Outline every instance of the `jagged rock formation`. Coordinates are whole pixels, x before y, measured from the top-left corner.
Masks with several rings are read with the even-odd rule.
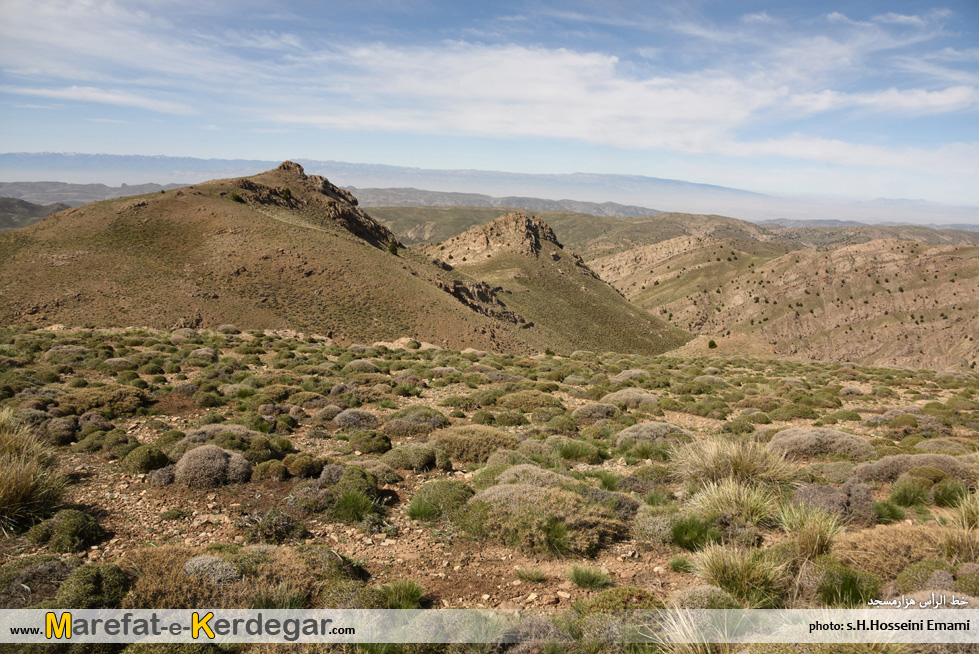
[[[438,281],[438,287],[448,293],[474,311],[483,315],[527,327],[531,327],[534,323],[527,323],[523,317],[508,309],[504,303],[497,298],[497,293],[505,292],[501,286],[491,287],[483,282],[465,282],[457,280],[452,280],[448,282]]]
[[[357,237],[367,241],[376,246],[383,247],[391,243],[403,247],[392,232],[380,224],[358,207],[358,201],[351,193],[330,183],[326,178],[318,175],[306,175],[302,165],[286,160],[276,169],[253,177],[234,180],[233,185],[242,192],[237,195],[238,201],[297,211],[314,225],[334,224],[341,227]]]
[[[537,257],[540,253],[543,243],[548,242],[563,248],[552,229],[542,220],[535,216],[528,216],[520,211],[506,214],[486,225],[478,226],[448,240],[442,245],[435,247],[434,252],[442,259],[461,259],[503,251]]]

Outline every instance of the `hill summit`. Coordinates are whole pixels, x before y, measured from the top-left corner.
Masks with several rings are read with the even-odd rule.
[[[359,201],[349,192],[332,184],[324,177],[317,175],[307,175],[302,166],[291,161],[285,161],[275,169],[249,178],[234,179],[233,186],[242,193],[233,192],[233,199],[244,204],[256,204],[263,207],[283,209],[297,213],[314,227],[321,227],[331,223],[378,247],[384,247],[391,243],[402,246],[391,231],[377,222],[357,206]],[[221,180],[205,184],[222,184]]]
[[[114,327],[197,328],[232,324],[242,329],[289,329],[324,335],[342,343],[384,341],[407,337],[445,347],[489,349],[514,352],[594,350],[617,350],[655,354],[683,344],[692,336],[632,306],[573,255],[564,251],[544,221],[511,213],[458,238],[459,256],[448,265],[433,259],[432,253],[406,249],[391,232],[358,207],[357,199],[322,176],[307,175],[300,165],[288,161],[271,170],[246,178],[215,180],[184,188],[100,202],[58,212],[31,226],[0,233],[0,321],[10,324]]]
[[[537,216],[528,216],[522,212],[512,212],[499,217],[488,224],[474,227],[465,232],[446,241],[438,247],[439,257],[460,259],[477,255],[507,252],[539,257],[544,243],[551,243],[559,248],[563,248],[550,226]]]

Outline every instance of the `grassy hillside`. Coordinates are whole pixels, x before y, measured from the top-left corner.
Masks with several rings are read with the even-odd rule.
[[[804,247],[828,249],[883,239],[889,239],[918,242],[934,245],[979,245],[979,232],[951,229],[934,229],[916,225],[883,226],[861,225],[859,226],[822,226],[772,229],[771,231],[780,237]]]
[[[231,323],[245,329],[286,328],[329,335],[341,342],[360,342],[411,337],[446,346],[525,351],[544,349],[562,328],[542,325],[533,330],[483,313],[479,302],[467,304],[446,291],[458,280],[474,280],[433,264],[431,258],[402,248],[392,234],[354,206],[353,197],[317,176],[306,176],[298,166],[285,164],[279,169],[244,179],[219,180],[182,189],[96,203],[62,212],[30,227],[0,235],[0,320],[9,323],[110,326],[197,327]],[[615,332],[598,341],[564,332],[561,346],[617,349]],[[655,333],[642,344],[630,337],[627,342],[646,353],[663,351]]]
[[[26,226],[34,223],[53,213],[69,208],[67,204],[57,203],[44,206],[35,204],[19,199],[8,197],[0,197],[0,230],[13,229]]]
[[[504,290],[499,295],[508,306],[536,326],[535,335],[560,352],[576,349],[632,351],[638,348],[666,351],[678,346],[690,338],[688,334],[633,306],[604,282],[580,259],[560,246],[552,234],[538,232],[534,220],[518,213],[503,217],[486,226],[474,229],[440,245],[427,246],[426,251],[446,259],[461,272]],[[511,236],[514,232],[531,233],[523,242]]]
[[[748,222],[721,216],[669,213],[638,217],[608,217],[569,212],[533,212],[550,225],[564,245],[576,251],[587,260],[646,244],[654,243],[685,235],[702,237],[756,239],[762,241],[774,240],[775,236],[770,231]],[[432,243],[444,241],[477,225],[485,224],[505,213],[502,209],[474,207],[372,207],[368,212],[407,243]]]
[[[972,246],[936,246],[898,241],[875,241],[827,251],[804,249],[785,252],[774,245],[728,241],[679,239],[591,262],[596,271],[638,305],[669,319],[673,324],[714,339],[720,350],[830,360],[956,368],[971,366],[979,357],[979,344],[974,339],[979,313],[979,248]],[[691,346],[704,349],[703,342]]]

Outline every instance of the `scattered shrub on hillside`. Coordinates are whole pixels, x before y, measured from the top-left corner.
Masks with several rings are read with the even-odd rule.
[[[856,459],[866,459],[874,457],[874,448],[865,440],[855,435],[827,428],[816,427],[812,428],[791,428],[778,432],[768,444],[769,448],[783,453],[788,457],[797,458],[815,457],[825,455],[847,456]]]
[[[828,513],[810,504],[800,503],[790,503],[782,506],[778,514],[778,523],[794,542],[796,555],[799,560],[810,560],[829,552],[834,540],[843,530],[843,522],[838,514]]]
[[[966,486],[958,480],[952,479],[944,479],[935,484],[932,490],[932,500],[936,506],[943,507],[953,507],[958,505],[968,494],[968,490]]]
[[[606,509],[588,503],[579,495],[556,488],[543,488],[521,484],[492,486],[475,495],[456,519],[468,531],[479,537],[491,536],[519,549],[537,554],[564,555],[575,554],[591,556],[626,534],[626,525],[612,518]]]
[[[59,400],[59,406],[66,412],[80,415],[90,411],[98,411],[110,419],[130,415],[147,403],[149,396],[144,390],[128,386],[122,386],[114,384],[109,384],[99,387],[90,387],[77,390],[63,396]]]
[[[597,588],[604,588],[613,584],[611,577],[597,568],[586,566],[580,566],[576,565],[571,568],[567,576],[570,581],[580,588],[594,589]]]
[[[579,422],[587,422],[615,418],[622,412],[614,404],[605,404],[595,403],[593,404],[587,404],[578,408],[572,413],[572,417]]]
[[[390,438],[385,434],[375,431],[369,430],[357,432],[351,436],[348,442],[353,449],[368,454],[382,454],[391,450],[392,446]]]
[[[727,610],[742,609],[743,607],[730,593],[716,586],[710,585],[699,585],[680,589],[670,598],[670,605],[679,609],[698,610]]]
[[[277,508],[273,508],[263,513],[254,513],[246,519],[247,536],[250,541],[269,543],[278,545],[291,540],[298,540],[308,537],[309,533],[303,525],[284,512]]]
[[[60,553],[71,553],[84,551],[90,546],[100,542],[106,535],[96,519],[81,511],[74,509],[64,509],[59,511],[51,518],[32,527],[27,533],[27,538],[36,545],[47,545],[50,550]]]
[[[657,405],[660,400],[659,396],[634,388],[627,388],[607,394],[601,397],[599,401],[603,404],[608,404],[616,406],[623,410],[628,409],[635,409],[645,405],[653,406]]]
[[[902,593],[909,594],[921,590],[940,590],[942,589],[929,583],[936,572],[942,572],[950,574],[954,571],[954,567],[947,562],[936,558],[930,558],[912,564],[897,575],[896,581],[899,589]]]
[[[793,497],[793,502],[810,505],[827,513],[838,515],[844,523],[859,526],[868,526],[876,522],[873,500],[870,487],[852,480],[848,480],[839,488],[827,485],[807,484],[798,488]]]
[[[912,468],[926,466],[939,469],[948,476],[959,480],[966,484],[972,484],[979,473],[979,469],[976,464],[966,459],[943,454],[919,454],[915,455],[900,454],[884,457],[877,461],[862,464],[856,468],[855,473],[860,479],[884,482],[892,482]]]
[[[106,609],[119,607],[131,584],[131,579],[115,564],[107,563],[99,565],[86,564],[79,567],[62,583],[57,592],[55,602],[58,608],[91,609]]]
[[[432,435],[429,441],[439,448],[443,449],[451,459],[469,463],[482,463],[494,452],[499,449],[513,449],[520,443],[517,437],[488,426],[474,425],[460,425],[441,430]]]
[[[426,593],[423,587],[415,581],[409,580],[396,580],[379,587],[385,599],[386,608],[395,610],[421,609]]]
[[[857,608],[866,607],[869,601],[880,597],[881,591],[881,583],[879,577],[849,567],[824,555],[814,562],[820,573],[821,579],[816,590],[817,597],[826,606],[837,608]]]
[[[140,445],[127,454],[125,458],[122,462],[123,467],[130,472],[135,473],[145,473],[161,468],[171,463],[166,454],[153,445]]]
[[[438,454],[435,448],[427,445],[415,444],[406,444],[398,446],[381,456],[381,462],[397,470],[425,471],[438,467]]]
[[[778,499],[772,492],[762,486],[754,486],[729,478],[718,482],[709,482],[692,497],[689,507],[697,514],[708,519],[723,515],[730,516],[736,520],[755,525],[768,525],[773,521],[778,507]]]
[[[377,418],[372,414],[366,411],[358,409],[346,409],[337,415],[333,420],[335,425],[344,429],[370,430],[376,428],[378,424]]]
[[[431,520],[453,515],[460,510],[476,492],[462,480],[435,480],[425,484],[415,492],[407,511],[408,516],[414,519],[425,520]]]
[[[929,496],[929,491],[926,485],[922,480],[908,477],[900,480],[892,486],[889,500],[900,506],[909,507],[921,505],[927,503]]]
[[[873,510],[878,522],[882,524],[888,524],[905,519],[906,513],[897,505],[889,500],[887,501],[879,501],[873,503]]]
[[[235,452],[228,452],[214,445],[206,444],[191,450],[184,454],[177,463],[174,470],[176,482],[192,488],[212,488],[227,484],[247,482],[251,476],[251,464],[242,456]]]
[[[713,524],[713,520],[706,520],[700,517],[692,515],[686,515],[670,521],[669,542],[683,549],[690,551],[698,551],[710,544],[719,542],[723,539],[720,532]]]

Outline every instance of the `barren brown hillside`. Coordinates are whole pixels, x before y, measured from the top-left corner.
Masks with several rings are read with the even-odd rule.
[[[93,326],[214,327],[230,322],[247,329],[286,328],[329,335],[340,342],[373,341],[407,336],[445,346],[534,352],[552,346],[556,329],[540,321],[512,315],[505,300],[477,279],[403,248],[393,234],[357,207],[353,196],[318,176],[307,176],[299,165],[287,162],[277,169],[247,178],[212,181],[187,188],[96,203],[62,212],[30,227],[0,235],[0,320],[8,324]],[[560,348],[612,350],[627,342],[633,350],[654,353],[683,342],[682,333],[659,322],[644,321],[656,328],[640,334],[629,326],[635,315],[644,316],[619,298],[615,291],[596,279],[598,293],[621,301],[616,310],[630,312],[627,319],[612,319],[630,332],[624,342],[613,330],[587,337],[574,333],[561,333]],[[657,330],[682,336],[664,341]]]
[[[734,351],[822,360],[843,360],[877,364],[957,368],[973,366],[979,355],[979,344],[975,340],[979,316],[979,248],[972,246],[937,246],[893,240],[879,240],[828,251],[779,249],[775,244],[685,238],[676,239],[591,261],[595,270],[637,304],[667,318],[674,324],[714,339],[721,351]],[[704,342],[690,347],[704,349]]]

